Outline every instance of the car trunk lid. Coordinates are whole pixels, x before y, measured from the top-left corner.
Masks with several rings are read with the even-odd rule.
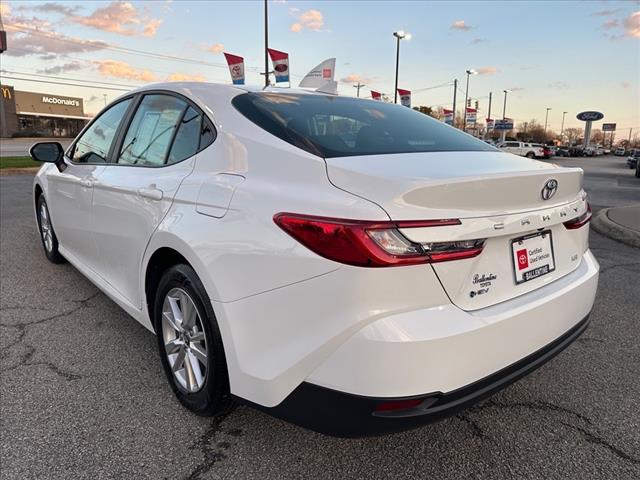
[[[327,158],[328,175],[333,185],[379,204],[393,220],[459,219],[461,224],[435,227],[407,228],[401,231],[409,239],[427,246],[439,242],[486,239],[483,251],[478,257],[432,264],[433,268],[453,303],[466,310],[482,308],[526,293],[565,275],[577,267],[586,247],[586,228],[567,230],[563,223],[584,213],[587,209],[586,198],[582,189],[582,169],[567,169],[499,152],[437,152],[333,158]],[[523,271],[518,269],[516,253],[524,248],[531,263],[549,267],[539,276],[521,282]],[[557,188],[550,198],[543,199],[543,191],[550,180],[556,181]]]

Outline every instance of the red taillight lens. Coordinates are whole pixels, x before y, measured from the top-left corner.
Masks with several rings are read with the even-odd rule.
[[[564,222],[564,226],[568,229],[576,229],[580,228],[589,222],[592,216],[592,210],[590,204],[587,203],[587,210],[585,213],[578,217],[569,221]]]
[[[483,241],[473,241],[472,248],[462,244],[467,242],[451,242],[423,245],[410,241],[398,229],[458,225],[462,222],[457,219],[397,222],[382,222],[338,219],[286,213],[279,213],[274,216],[274,222],[295,239],[317,254],[334,261],[350,265],[366,267],[380,267],[410,265],[467,258],[478,255],[482,250]]]

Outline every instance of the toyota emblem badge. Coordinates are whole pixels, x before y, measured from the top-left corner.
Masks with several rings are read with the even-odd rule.
[[[557,190],[558,186],[558,181],[555,179],[549,179],[545,184],[541,192],[542,198],[544,200],[548,200],[554,196]]]

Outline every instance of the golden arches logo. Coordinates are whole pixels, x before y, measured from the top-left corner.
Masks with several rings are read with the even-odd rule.
[[[6,99],[11,99],[12,97],[11,91],[10,88],[6,87],[0,87],[2,91],[2,97]]]

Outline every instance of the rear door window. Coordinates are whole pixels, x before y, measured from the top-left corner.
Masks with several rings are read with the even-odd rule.
[[[138,107],[129,127],[118,156],[117,163],[122,164],[149,166],[160,166],[167,163],[170,147],[173,141],[176,130],[188,108],[188,104],[184,101],[171,95],[155,94],[150,94],[144,96]]]

